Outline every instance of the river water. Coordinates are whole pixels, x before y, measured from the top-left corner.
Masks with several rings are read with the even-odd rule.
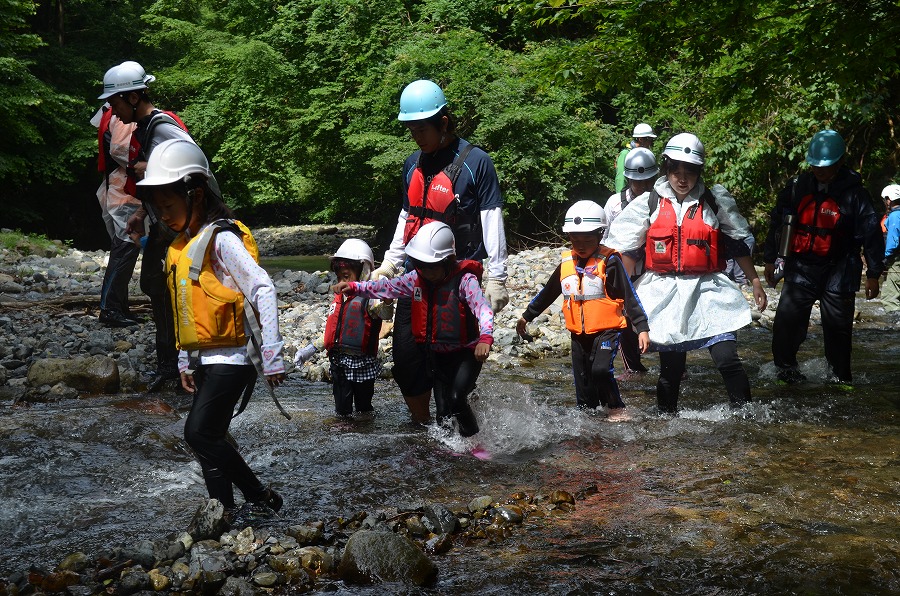
[[[649,356],[650,373],[621,383],[633,421],[611,425],[600,416],[576,411],[568,361],[558,358],[503,370],[489,362],[482,371],[475,408],[482,422],[481,443],[493,455],[489,462],[453,454],[466,447],[443,437],[438,429],[413,427],[392,382],[379,381],[375,402],[379,416],[372,422],[347,425],[334,419],[329,385],[290,380],[278,395],[295,419],[284,420],[261,390],[231,428],[253,468],[285,494],[284,516],[293,523],[320,520],[420,499],[456,507],[486,493],[500,500],[515,492],[547,494],[554,489],[586,494],[572,513],[529,519],[504,542],[457,544],[448,554],[437,556],[439,593],[666,594],[820,593],[837,594],[900,593],[900,478],[897,367],[900,362],[900,333],[883,317],[865,317],[854,333],[855,390],[849,391],[822,383],[821,332],[815,327],[800,356],[810,381],[798,387],[777,386],[769,359],[770,332],[760,327],[740,331],[739,344],[758,401],[734,412],[727,408],[722,383],[705,352],[691,353],[678,417],[656,415],[654,391],[658,360]],[[0,406],[0,578],[34,563],[51,567],[75,549],[94,554],[109,545],[156,539],[185,528],[205,496],[202,479],[181,439],[181,422],[190,398],[170,393],[148,401],[141,396],[102,397],[25,407]],[[346,588],[337,583],[339,593],[383,594],[385,587]]]

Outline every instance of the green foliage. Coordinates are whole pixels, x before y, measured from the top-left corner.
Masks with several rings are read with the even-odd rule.
[[[484,147],[494,157],[504,194],[510,235],[551,227],[571,200],[588,197],[602,202],[612,184],[614,161],[637,121],[651,122],[663,143],[672,133],[696,131],[708,149],[707,179],[727,185],[751,219],[761,220],[779,188],[800,169],[807,141],[819,128],[836,127],[847,139],[849,160],[875,191],[897,173],[900,145],[895,131],[900,92],[900,63],[897,59],[900,7],[895,1],[755,0],[699,4],[682,0],[538,0],[492,3],[475,0],[84,0],[8,0],[0,4],[0,76],[0,195],[3,225],[27,227],[69,237],[49,224],[88,231],[85,221],[99,222],[94,192],[96,141],[87,121],[100,102],[95,99],[105,69],[126,59],[138,59],[157,79],[150,88],[156,106],[178,111],[213,163],[227,199],[247,215],[267,218],[272,223],[363,221],[391,229],[398,210],[401,164],[416,147],[396,117],[400,90],[416,78],[431,78],[443,87],[462,136]]]

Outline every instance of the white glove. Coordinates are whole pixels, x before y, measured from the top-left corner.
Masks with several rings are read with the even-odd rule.
[[[399,269],[394,264],[389,261],[384,261],[382,265],[374,270],[369,278],[373,281],[377,280],[382,277],[389,278],[395,277],[399,273]]]
[[[308,344],[308,345],[298,350],[295,356],[294,361],[295,365],[300,366],[312,357],[316,352],[316,347],[312,344]]]
[[[505,286],[505,281],[494,278],[488,278],[485,288],[485,294],[491,306],[492,311],[496,314],[506,306],[509,302],[509,297],[508,292]]]

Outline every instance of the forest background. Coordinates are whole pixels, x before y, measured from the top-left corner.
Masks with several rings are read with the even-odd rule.
[[[486,148],[496,164],[505,198],[508,235],[514,248],[553,234],[568,203],[585,197],[604,203],[613,185],[614,162],[637,122],[649,122],[658,133],[656,153],[675,132],[694,131],[705,143],[708,155],[706,179],[727,186],[761,237],[765,232],[765,216],[778,190],[801,170],[808,139],[821,128],[837,128],[848,142],[848,165],[860,171],[879,211],[881,188],[897,178],[900,144],[896,128],[900,93],[900,2],[889,0],[725,0],[706,3],[684,0],[555,0],[508,2],[473,0],[3,0],[0,11],[0,225],[71,241],[80,248],[105,248],[108,244],[96,199],[96,130],[90,124],[106,69],[125,60],[137,60],[156,78],[150,95],[157,107],[178,111],[211,161],[227,199],[251,225],[352,222],[374,224],[390,235],[400,206],[400,171],[404,158],[416,148],[396,116],[400,91],[412,80],[429,77],[443,87],[463,137]]]

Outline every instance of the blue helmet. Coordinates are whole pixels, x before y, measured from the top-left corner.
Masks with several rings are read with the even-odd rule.
[[[438,113],[446,104],[444,93],[438,85],[431,81],[422,79],[412,82],[404,88],[400,98],[400,111],[397,119],[404,122],[426,119]]]
[[[846,149],[845,142],[839,133],[830,129],[816,133],[810,143],[807,153],[806,160],[811,166],[818,167],[826,167],[837,163],[844,154]]]

